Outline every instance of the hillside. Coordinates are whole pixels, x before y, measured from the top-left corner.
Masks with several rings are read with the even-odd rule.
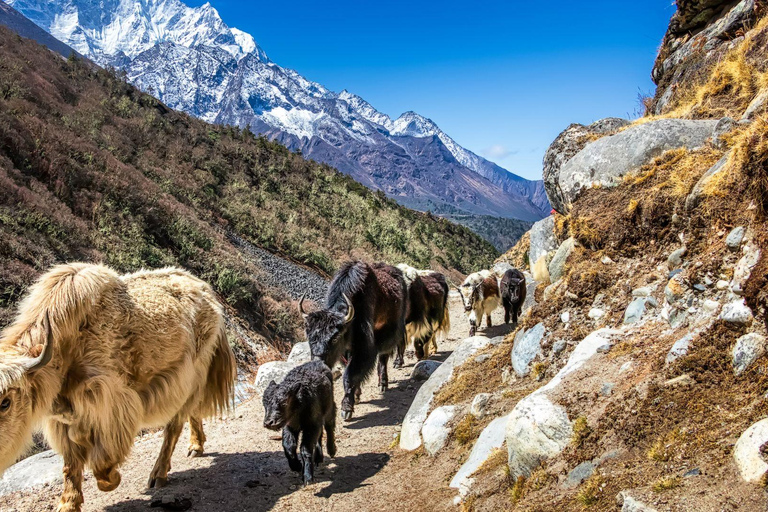
[[[125,70],[127,80],[171,107],[212,123],[246,127],[310,158],[328,164],[409,207],[427,211],[426,202],[460,209],[463,213],[536,221],[550,211],[541,181],[525,180],[462,147],[428,118],[412,111],[391,119],[362,98],[347,91],[336,92],[272,61],[251,35],[226,25],[210,2],[193,8],[177,0],[137,2],[130,0],[116,0],[106,4],[92,0],[69,0],[57,2],[40,2],[36,0],[8,0],[11,5],[60,40],[101,65]]]
[[[380,193],[375,193],[328,166],[309,161],[282,146],[237,128],[212,125],[175,111],[112,74],[73,58],[66,60],[0,26],[0,239],[0,326],[9,322],[14,304],[37,275],[56,262],[72,260],[102,261],[124,272],[179,264],[212,283],[254,337],[282,351],[300,335],[300,318],[285,292],[270,286],[258,261],[235,246],[227,235],[234,235],[328,277],[345,258],[380,259],[465,272],[491,261],[497,251],[467,229],[428,215],[405,209]]]

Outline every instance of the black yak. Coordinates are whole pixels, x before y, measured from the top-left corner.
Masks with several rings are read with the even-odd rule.
[[[313,358],[321,359],[331,368],[346,354],[348,361],[343,377],[344,395],[341,406],[342,416],[346,421],[352,417],[356,397],[360,392],[360,387],[373,370],[378,356],[378,367],[379,387],[382,392],[388,387],[387,363],[390,356],[405,339],[406,287],[401,270],[382,263],[370,264],[360,261],[347,262],[337,273],[329,288],[323,309],[308,314],[304,312],[301,300],[299,306],[305,320],[306,333]]]
[[[398,349],[398,354],[395,361],[395,366],[403,366],[403,353],[407,343],[413,343],[416,356],[420,360],[428,357],[437,350],[437,338],[448,333],[450,329],[450,318],[448,304],[448,297],[449,289],[445,276],[439,272],[419,270],[404,264],[397,265],[403,272],[408,292],[408,299],[406,317],[406,340]]]
[[[333,379],[331,371],[321,360],[315,360],[292,369],[281,383],[270,382],[263,395],[263,403],[265,411],[264,426],[272,431],[282,429],[283,449],[291,470],[302,473],[305,486],[314,480],[314,466],[323,462],[322,438],[324,428],[327,435],[326,446],[330,457],[334,457],[336,452],[335,437],[336,408],[333,397]],[[302,434],[299,456],[297,456],[298,435]]]
[[[501,280],[500,291],[503,305],[505,312],[505,323],[509,323],[511,315],[513,324],[517,324],[519,316],[526,298],[526,279],[522,272],[516,269],[509,269],[504,274]]]

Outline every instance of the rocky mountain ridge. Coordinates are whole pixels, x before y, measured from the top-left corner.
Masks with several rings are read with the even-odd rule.
[[[361,98],[346,91],[335,93],[271,61],[249,34],[226,26],[210,3],[192,9],[177,0],[111,0],[107,3],[88,0],[47,1],[41,0],[12,0],[10,4],[50,33],[101,65],[124,69],[129,81],[173,107],[210,122],[248,127],[255,133],[262,133],[309,158],[332,165],[367,186],[379,189],[406,206],[438,212],[455,209],[467,213],[535,221],[548,213],[549,207],[541,182],[525,180],[463,148],[427,118],[408,111],[395,120],[377,110]]]

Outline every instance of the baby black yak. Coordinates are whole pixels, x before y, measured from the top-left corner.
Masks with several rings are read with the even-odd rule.
[[[336,273],[327,293],[323,309],[309,313],[304,312],[301,298],[299,308],[305,319],[305,329],[313,358],[323,360],[330,368],[346,354],[348,362],[343,378],[344,396],[341,406],[342,416],[346,421],[352,418],[356,398],[360,393],[360,387],[378,363],[379,388],[383,392],[388,386],[387,361],[392,353],[404,342],[406,334],[405,326],[407,291],[402,272],[393,266],[381,263],[368,264],[361,261],[353,261],[346,264]]]
[[[315,464],[323,462],[322,435],[324,427],[327,435],[327,449],[330,457],[334,457],[336,452],[335,437],[335,428],[336,408],[333,397],[333,377],[330,369],[320,360],[315,360],[292,369],[279,385],[272,381],[264,392],[263,401],[265,412],[264,427],[274,431],[282,428],[283,449],[291,470],[302,473],[305,486],[313,481]],[[300,431],[302,435],[299,455],[297,458],[297,444]]]
[[[505,311],[505,323],[509,323],[511,314],[513,324],[517,324],[519,315],[521,314],[523,305],[526,298],[526,279],[522,272],[516,269],[508,269],[505,273],[501,281],[501,293],[502,301]]]

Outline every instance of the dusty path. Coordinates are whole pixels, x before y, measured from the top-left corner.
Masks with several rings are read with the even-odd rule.
[[[398,510],[421,510],[431,508],[418,501],[418,491],[402,467],[392,467],[392,460],[399,448],[391,447],[399,426],[420,384],[408,379],[415,360],[412,356],[406,358],[406,368],[390,371],[390,389],[382,396],[376,389],[375,375],[363,388],[362,401],[357,407],[352,421],[345,423],[340,420],[337,425],[338,452],[335,459],[327,459],[316,473],[316,482],[305,488],[301,487],[299,476],[289,470],[279,441],[271,438],[273,434],[262,427],[263,411],[260,400],[253,400],[238,407],[230,419],[206,421],[205,428],[208,439],[204,457],[187,459],[188,428],[183,433],[173,458],[168,488],[148,491],[145,484],[162,442],[162,431],[138,439],[131,455],[122,469],[122,484],[112,493],[99,492],[90,473],[85,478],[85,511],[112,511],[163,510],[149,508],[152,500],[170,495],[191,499],[193,511],[351,511],[384,510],[385,505],[396,505]],[[58,486],[50,486],[27,493],[0,497],[0,511],[33,511],[54,510],[60,490]],[[437,359],[444,359],[469,332],[459,297],[451,297],[452,329],[447,339],[441,343]],[[507,332],[506,326],[492,328],[487,335],[494,336]],[[340,404],[342,393],[341,381],[337,381],[335,386],[336,400]],[[503,319],[503,311],[496,310],[493,323],[500,324]],[[403,503],[404,496],[414,496],[414,503]]]

